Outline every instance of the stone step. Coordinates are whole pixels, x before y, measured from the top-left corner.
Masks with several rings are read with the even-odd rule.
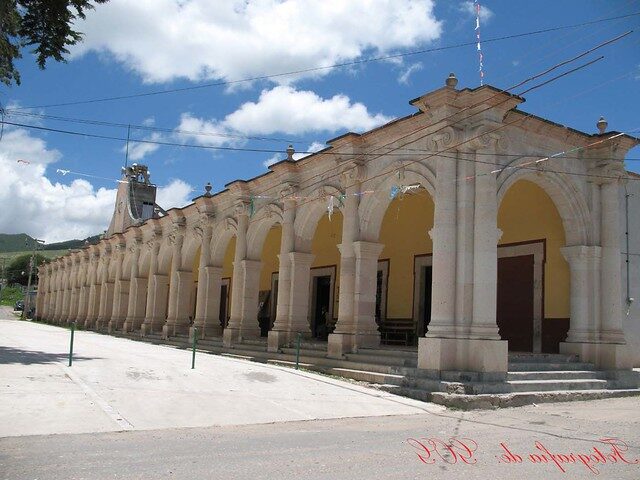
[[[507,381],[509,388],[512,392],[525,392],[570,390],[598,390],[607,389],[608,385],[607,380],[592,379],[588,380],[576,379],[567,379],[563,380],[523,380],[515,381],[511,380]]]
[[[578,355],[556,354],[540,354],[528,353],[524,353],[509,353],[508,358],[508,363],[553,363],[551,364],[565,363],[580,362]]]
[[[401,356],[382,355],[378,355],[359,353],[355,353],[351,354],[344,355],[347,360],[362,363],[380,364],[404,367],[417,367],[417,358],[409,358]]]
[[[606,379],[606,373],[593,370],[569,370],[567,371],[533,371],[511,372],[507,373],[507,380],[512,380],[516,381],[521,380],[551,380],[580,379],[584,380],[593,379]]]
[[[587,370],[594,370],[593,364],[581,362],[544,363],[535,363],[519,362],[511,363],[508,364],[508,372],[525,372],[548,371],[567,371],[569,370],[574,371],[578,370],[582,371]]]
[[[381,357],[387,356],[396,357],[400,357],[408,359],[417,361],[417,349],[413,349],[406,347],[397,349],[389,348],[363,348],[359,349],[358,354],[368,355],[372,356]]]
[[[459,395],[434,392],[431,396],[431,402],[454,408],[467,409],[488,409],[517,407],[527,405],[554,402],[582,401],[633,396],[640,396],[640,389],[633,389],[617,390],[606,389],[602,390],[569,390],[547,391],[486,395]]]
[[[267,347],[267,339],[266,337],[262,337],[260,338],[247,338],[242,340],[242,345],[249,346],[256,346]]]
[[[303,349],[301,348],[300,352],[300,356],[318,358],[326,358],[327,353],[326,351],[309,349]],[[282,348],[281,351],[284,354],[296,356],[296,348]]]

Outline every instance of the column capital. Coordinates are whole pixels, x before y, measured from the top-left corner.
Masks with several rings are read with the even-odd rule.
[[[574,246],[569,246],[560,248],[561,253],[567,262],[571,264],[576,261],[585,260],[591,258],[601,258],[601,246],[594,246],[576,245]]]
[[[289,252],[288,256],[292,266],[311,266],[315,258],[315,254],[300,252]]]
[[[359,241],[353,242],[353,247],[355,254],[357,258],[373,258],[377,259],[384,248],[384,244],[371,242]]]
[[[609,161],[601,162],[589,169],[587,173],[592,176],[587,178],[588,182],[593,183],[597,185],[601,185],[618,183],[622,184],[628,181],[628,175],[624,167],[623,161],[611,160]]]

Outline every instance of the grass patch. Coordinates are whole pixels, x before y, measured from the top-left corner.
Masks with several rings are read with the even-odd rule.
[[[24,297],[20,288],[18,287],[4,287],[0,292],[0,305],[13,307],[18,300],[23,300]]]

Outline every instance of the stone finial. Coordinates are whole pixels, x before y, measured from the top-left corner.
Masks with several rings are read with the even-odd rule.
[[[458,80],[454,73],[450,73],[445,82],[446,86],[451,88],[455,88],[457,86],[458,82]]]
[[[211,194],[212,186],[210,182],[206,182],[208,183],[204,186],[205,192],[204,196],[206,197],[210,197],[212,196]]]
[[[596,124],[600,134],[604,134],[606,131],[608,124],[608,123],[602,115],[599,120]]]
[[[293,155],[295,152],[295,151],[292,145],[289,145],[286,151],[287,155],[287,160],[290,161],[294,161],[293,156]]]

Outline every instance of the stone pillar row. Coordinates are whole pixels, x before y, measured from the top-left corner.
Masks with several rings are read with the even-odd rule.
[[[76,321],[89,328],[171,336],[188,334],[202,337],[221,336],[226,347],[260,335],[257,319],[261,261],[249,256],[247,233],[250,221],[250,201],[240,196],[232,223],[236,239],[229,324],[223,329],[219,317],[222,267],[212,261],[213,214],[204,212],[195,228],[201,254],[198,268],[195,316],[190,307],[195,280],[191,265],[183,265],[186,225],[181,213],[171,213],[173,225],[168,235],[163,235],[158,219],[153,237],[144,244],[139,237],[125,243],[124,235],[57,260],[40,268],[40,287],[36,303],[38,317],[60,323]],[[501,140],[488,132],[462,152],[465,160],[476,151],[478,162],[454,161],[449,157],[435,158],[435,208],[433,228],[428,232],[433,242],[433,274],[431,320],[425,337],[419,340],[418,367],[430,372],[457,371],[474,372],[480,380],[497,380],[507,372],[507,343],[500,339],[496,322],[497,276],[497,247],[501,233],[497,228],[498,188],[492,156]],[[569,264],[571,277],[571,328],[560,351],[576,354],[602,368],[616,369],[626,366],[628,357],[622,326],[622,290],[620,256],[620,181],[608,170],[601,175],[604,180],[592,185],[590,214],[597,225],[589,244],[564,246],[562,253]],[[344,193],[343,232],[340,246],[340,279],[338,324],[328,340],[327,354],[338,359],[359,349],[378,346],[381,340],[375,320],[377,262],[384,245],[364,239],[360,231],[360,206],[365,167],[353,159],[344,165],[341,181]],[[279,286],[276,298],[276,318],[268,338],[268,349],[275,352],[294,342],[299,333],[306,339],[311,334],[308,317],[311,268],[314,258],[307,245],[298,244],[295,230],[297,206],[290,189],[283,193],[282,234],[279,256]],[[170,270],[166,261],[161,269],[159,254],[162,242],[168,242],[172,253]],[[437,141],[443,149],[461,135],[453,131]],[[148,254],[148,275],[142,278],[139,265],[145,248]]]

